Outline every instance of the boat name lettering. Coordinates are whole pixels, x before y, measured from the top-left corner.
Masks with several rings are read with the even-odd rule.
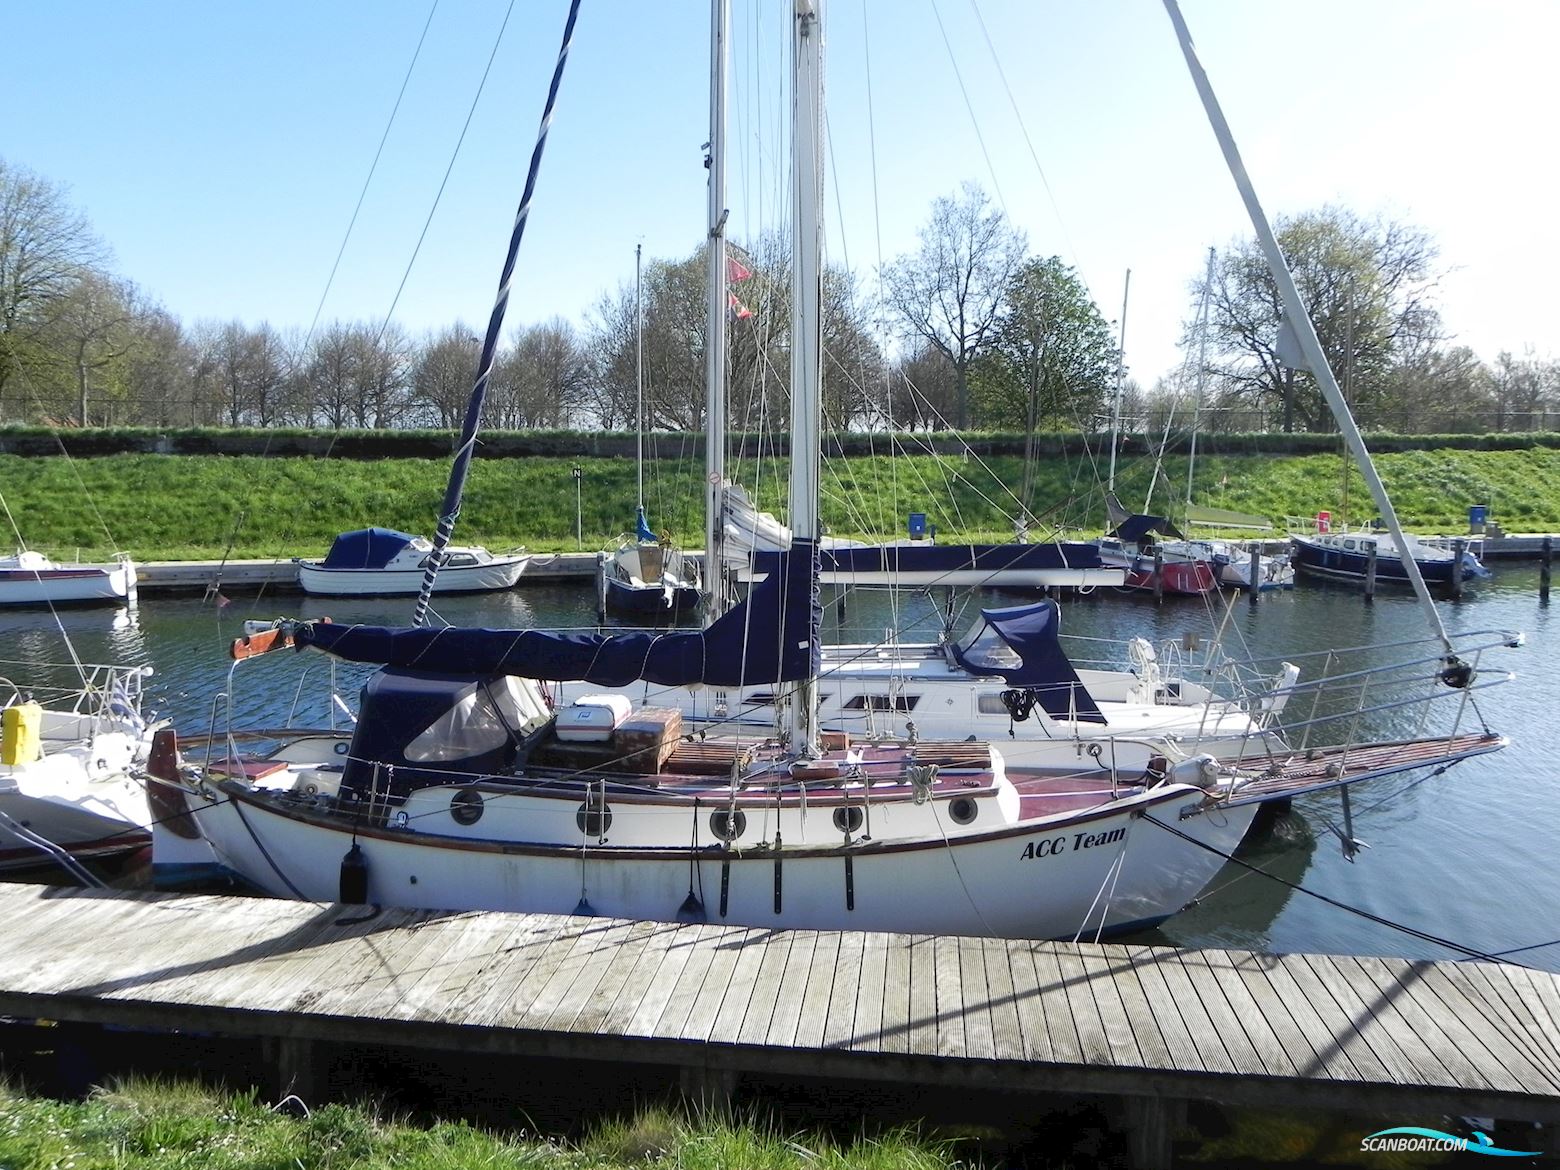
[[[1021,854],[1021,859],[1031,859],[1057,856],[1063,852],[1087,849],[1123,841],[1126,835],[1126,826],[1096,833],[1080,832],[1074,834],[1070,844],[1066,836],[1051,837],[1027,842]]]

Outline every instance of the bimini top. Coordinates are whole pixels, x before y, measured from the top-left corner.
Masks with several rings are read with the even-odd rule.
[[[1033,689],[1043,710],[1053,718],[1105,723],[1106,719],[1059,644],[1060,610],[1054,601],[1045,600],[1031,605],[981,611],[982,620],[970,636],[952,647],[957,662],[972,674],[1002,677],[1011,687]]]
[[[1116,537],[1126,542],[1138,542],[1151,533],[1157,533],[1175,539],[1184,539],[1183,535],[1168,518],[1143,514],[1127,515],[1108,535]]]
[[[706,629],[647,633],[594,634],[473,628],[397,628],[311,623],[299,627],[294,636],[297,647],[311,646],[345,659],[438,675],[479,678],[505,674],[550,681],[581,681],[618,688],[640,680],[664,686],[727,686],[768,685],[817,675],[821,613],[816,586],[816,545],[800,541],[780,557],[780,568]]]
[[[330,550],[319,567],[330,569],[380,569],[386,567],[393,558],[418,538],[398,531],[375,527],[340,534],[336,537]]]

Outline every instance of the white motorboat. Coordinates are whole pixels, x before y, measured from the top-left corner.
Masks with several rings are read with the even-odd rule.
[[[123,554],[109,563],[57,562],[34,550],[21,550],[12,555],[0,558],[0,606],[23,606],[110,603],[134,603],[137,597],[137,575],[134,562]]]
[[[338,535],[326,557],[319,561],[297,559],[299,584],[309,594],[347,596],[417,595],[425,576],[433,546],[429,539],[387,529],[371,527]],[[442,554],[435,591],[442,593],[501,591],[515,586],[531,557],[523,549],[497,555],[480,546],[448,547]]]
[[[28,689],[1,677],[3,736],[0,746],[0,870],[31,869],[67,863],[65,859],[103,859],[134,852],[150,844],[147,796],[140,768],[146,763],[155,729],[140,714],[141,687],[151,668],[85,664],[80,688],[70,693],[52,692],[39,703]]]

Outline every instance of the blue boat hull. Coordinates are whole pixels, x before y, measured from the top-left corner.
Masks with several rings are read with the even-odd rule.
[[[1364,581],[1369,563],[1369,555],[1336,548],[1319,548],[1306,541],[1292,538],[1292,561],[1298,571],[1338,580]],[[1421,559],[1416,562],[1427,584],[1451,586],[1453,561],[1448,558],[1429,561]],[[1409,584],[1408,576],[1399,556],[1378,556],[1376,563],[1376,577],[1379,582]],[[1464,571],[1464,579],[1471,579],[1476,573]]]
[[[608,612],[614,615],[647,619],[664,618],[691,612],[699,605],[701,591],[691,586],[674,587],[670,592],[671,605],[667,605],[667,591],[660,585],[635,586],[609,576],[606,582],[606,604]]]

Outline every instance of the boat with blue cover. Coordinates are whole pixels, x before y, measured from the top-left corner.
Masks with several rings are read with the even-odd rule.
[[[426,574],[434,546],[428,539],[385,528],[372,527],[339,534],[323,560],[297,559],[299,584],[305,592],[318,595],[359,596],[417,595]],[[456,546],[439,552],[439,571],[435,591],[442,593],[463,593],[505,590],[515,586],[531,557],[522,549],[495,555],[482,546]]]

